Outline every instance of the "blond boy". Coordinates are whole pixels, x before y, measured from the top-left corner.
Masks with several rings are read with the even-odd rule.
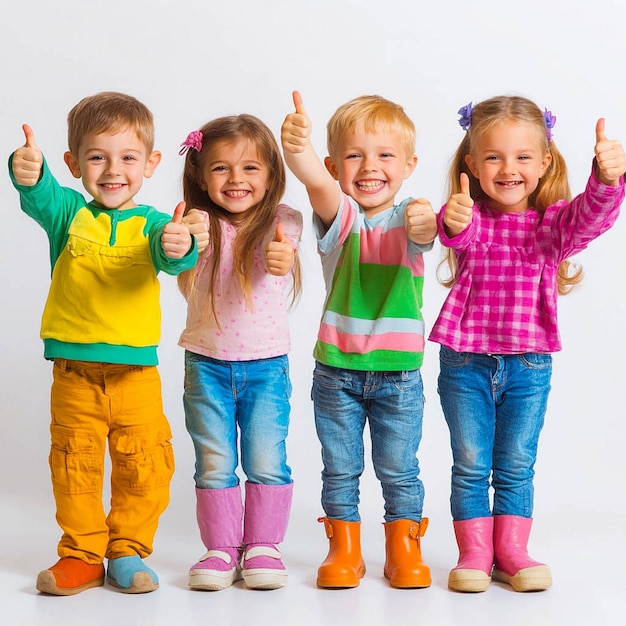
[[[427,528],[427,519],[422,517],[423,491],[416,454],[421,437],[423,390],[420,372],[424,345],[424,325],[421,314],[423,275],[422,252],[430,249],[436,234],[436,220],[431,205],[423,199],[394,202],[397,192],[416,167],[414,125],[399,105],[378,96],[361,96],[341,106],[328,123],[328,156],[322,165],[310,142],[311,125],[298,92],[294,93],[295,112],[288,115],[282,127],[282,141],[287,165],[306,187],[314,212],[314,222],[327,290],[322,319],[314,352],[316,363],[313,381],[313,398],[317,433],[322,446],[322,504],[330,551],[318,571],[317,583],[321,587],[356,587],[365,572],[360,545],[359,480],[364,468],[363,430],[369,421],[374,471],[381,484],[385,503],[386,558],[384,572],[393,587],[428,587],[431,582],[429,567],[422,562],[419,540]]]

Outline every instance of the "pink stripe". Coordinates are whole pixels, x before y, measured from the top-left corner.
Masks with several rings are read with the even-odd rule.
[[[369,231],[361,230],[360,263],[383,265],[402,265],[410,268],[415,276],[424,276],[424,261],[422,255],[418,255],[412,265],[407,253],[408,240],[405,228],[399,227],[383,232],[381,226]]]
[[[405,352],[424,352],[424,340],[423,336],[411,333],[389,333],[378,335],[366,335],[340,334],[335,327],[328,324],[321,324],[318,336],[319,340],[335,346],[344,353],[351,353],[364,354],[376,350],[389,350]]]
[[[347,239],[351,231],[355,216],[355,210],[351,205],[348,197],[342,194],[343,204],[341,214],[341,218],[339,238],[338,240],[339,244],[343,244]]]

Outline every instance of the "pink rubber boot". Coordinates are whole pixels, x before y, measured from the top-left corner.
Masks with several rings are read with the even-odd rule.
[[[494,580],[511,585],[514,590],[520,592],[545,590],[551,586],[552,580],[549,567],[530,558],[527,551],[527,545],[532,525],[532,519],[510,515],[499,515],[494,517],[494,537],[495,567],[492,575]]]
[[[189,587],[193,589],[206,590],[223,590],[241,578],[242,525],[243,507],[240,486],[230,488],[218,489],[196,489],[197,503],[197,517],[201,538],[207,550],[206,554],[189,569]]]
[[[448,581],[448,587],[453,590],[463,592],[485,592],[490,584],[494,557],[493,538],[494,519],[490,516],[453,522],[456,539],[459,550],[459,558],[457,566],[450,571]]]
[[[264,485],[247,481],[245,485],[246,498],[245,496],[243,577],[247,586],[254,589],[268,590],[283,587],[287,582],[287,571],[282,561],[282,556],[276,544],[282,543],[286,532],[292,500],[293,483],[282,485]]]

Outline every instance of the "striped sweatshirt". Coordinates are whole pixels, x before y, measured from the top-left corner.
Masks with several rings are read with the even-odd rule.
[[[421,311],[424,274],[423,252],[432,248],[432,244],[418,245],[409,239],[405,229],[405,208],[411,198],[369,218],[349,196],[342,195],[341,205],[334,221],[327,230],[319,217],[314,216],[314,224],[326,287],[326,296],[314,356],[317,361],[333,367],[367,371],[397,371],[417,369],[422,365],[424,345],[424,324]]]

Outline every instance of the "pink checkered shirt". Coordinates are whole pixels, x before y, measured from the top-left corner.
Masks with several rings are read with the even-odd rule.
[[[562,349],[557,320],[557,271],[560,262],[585,249],[589,243],[611,227],[616,221],[624,195],[624,183],[614,187],[603,185],[593,172],[584,192],[569,202],[561,201],[547,208],[543,216],[531,209],[520,213],[503,213],[493,209],[485,202],[475,205],[472,222],[462,233],[452,238],[446,236],[443,225],[443,209],[438,216],[439,235],[442,245],[453,249],[458,259],[457,281],[450,290],[428,339],[459,352],[506,354],[530,352],[554,352]]]

